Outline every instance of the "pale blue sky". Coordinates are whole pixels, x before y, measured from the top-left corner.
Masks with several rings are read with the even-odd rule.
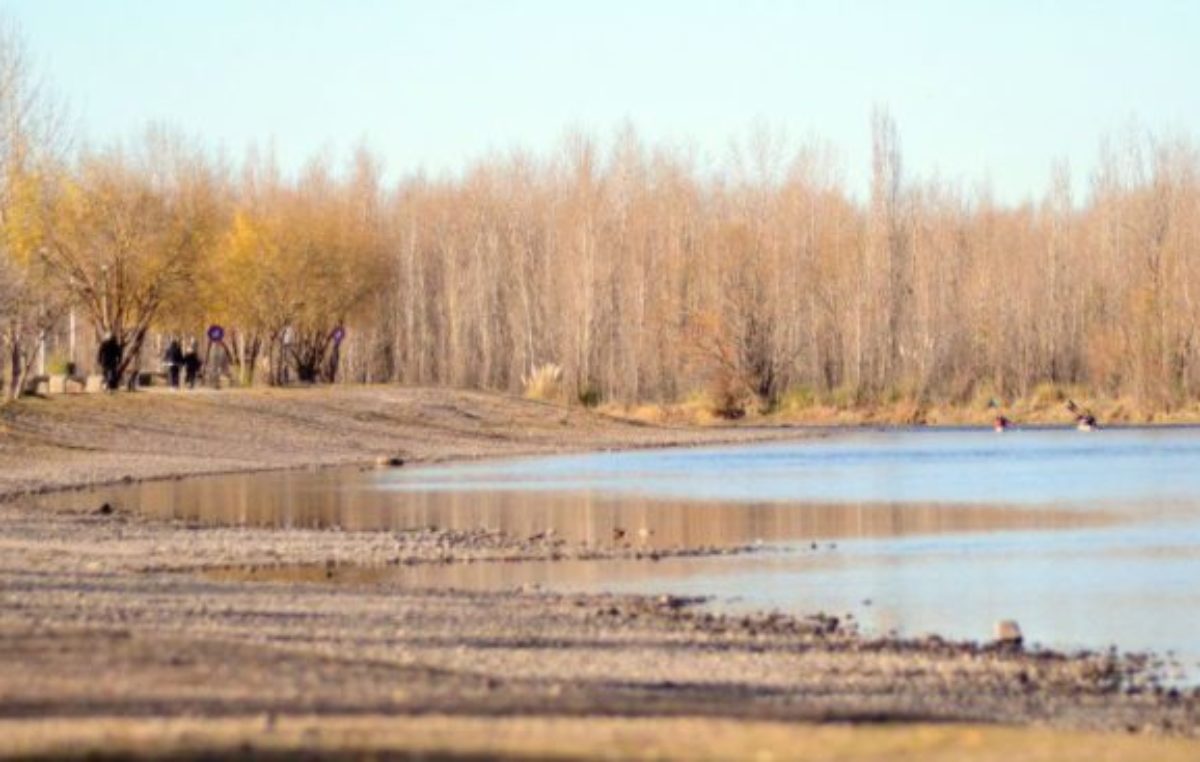
[[[285,0],[0,0],[0,12],[17,22],[39,67],[72,108],[89,141],[100,143],[138,133],[149,119],[165,121],[237,155],[252,141],[274,141],[283,163],[292,167],[323,147],[344,151],[362,138],[382,155],[391,173],[454,171],[490,150],[519,146],[542,152],[553,150],[568,127],[579,126],[605,137],[629,120],[648,141],[689,142],[710,161],[725,157],[730,140],[763,123],[797,140],[816,135],[838,148],[851,187],[861,187],[869,158],[869,118],[874,103],[889,107],[899,126],[908,171],[976,184],[987,179],[1001,199],[1018,200],[1045,187],[1053,159],[1067,158],[1078,176],[1092,167],[1102,135],[1125,131],[1133,121],[1161,133],[1200,134],[1200,1],[1102,2],[966,1],[662,2],[396,2]]]

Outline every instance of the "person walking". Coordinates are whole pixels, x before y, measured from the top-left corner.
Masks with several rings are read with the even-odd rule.
[[[185,376],[185,381],[189,389],[194,389],[197,381],[198,375],[202,365],[202,362],[198,353],[198,344],[194,338],[189,343],[188,349],[182,360]]]
[[[180,376],[184,366],[185,358],[180,342],[177,338],[172,338],[164,355],[164,363],[167,369],[170,385],[172,389],[178,389],[180,385]]]
[[[119,370],[121,361],[122,349],[112,332],[106,332],[99,346],[97,354],[97,360],[103,374],[105,389],[111,392],[118,390],[120,378]]]

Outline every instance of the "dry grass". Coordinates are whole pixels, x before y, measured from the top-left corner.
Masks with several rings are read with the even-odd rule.
[[[600,411],[608,415],[654,425],[673,426],[705,426],[727,422],[713,412],[714,406],[707,394],[697,392],[680,403],[625,405],[612,403],[601,406]]]
[[[556,402],[562,402],[565,398],[563,382],[563,368],[559,365],[552,363],[545,363],[530,370],[529,374],[522,376],[523,393],[525,398],[533,400]]]
[[[1044,385],[1033,390],[1027,397],[1007,400],[982,393],[961,404],[924,402],[909,396],[899,396],[887,402],[860,403],[837,393],[818,395],[803,391],[786,394],[775,410],[768,412],[749,409],[742,422],[761,425],[782,424],[827,426],[892,425],[990,425],[997,412],[1002,413],[1019,425],[1070,425],[1074,418],[1065,406],[1068,399],[1093,412],[1102,424],[1200,424],[1200,401],[1164,411],[1129,397],[1091,396],[1079,389]],[[728,422],[714,414],[706,397],[695,397],[679,403],[645,404],[632,406],[611,404],[602,408],[610,415],[655,424],[702,426]],[[995,398],[998,408],[988,405]]]
[[[840,761],[879,760],[938,762],[1055,762],[1190,761],[1200,758],[1200,741],[966,725],[810,725],[685,718],[595,719],[539,717],[279,717],[262,716],[214,719],[135,719],[117,718],[0,720],[0,757],[75,759],[103,757],[180,759],[233,755],[243,758],[273,758],[302,753],[308,758],[402,756],[425,758],[504,758],[704,760],[730,759]]]

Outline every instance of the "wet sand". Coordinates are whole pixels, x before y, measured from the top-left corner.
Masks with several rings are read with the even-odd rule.
[[[1182,758],[1199,753],[1200,692],[1159,685],[1152,659],[1103,653],[1083,656],[947,642],[933,636],[911,641],[861,636],[850,623],[825,616],[719,616],[676,598],[425,590],[365,574],[360,582],[329,585],[356,569],[631,554],[630,548],[585,546],[559,537],[432,529],[382,532],[209,526],[43,501],[37,506],[26,495],[87,484],[176,474],[370,462],[386,452],[418,460],[779,436],[779,431],[656,429],[481,393],[351,389],[217,395],[135,395],[19,404],[0,413],[0,753],[57,756],[65,739],[118,755],[134,738],[158,755],[238,748],[247,743],[267,754],[306,747],[328,754],[414,750],[442,756],[481,754],[492,747],[511,755],[623,756],[613,734],[648,732],[643,718],[677,717],[654,735],[656,745],[634,746],[702,757],[705,749],[753,749],[752,739],[835,732],[790,722],[860,722],[897,751],[924,733],[994,734],[942,722],[1178,737],[1175,748],[1134,745],[1124,758],[1104,735],[1098,745],[1122,759],[1153,748]],[[1045,738],[1046,748],[1085,749],[1088,741],[1032,730],[1028,738]],[[530,747],[500,743],[505,733],[542,740]],[[1007,739],[956,756],[1022,747]],[[707,732],[741,745],[696,747]]]

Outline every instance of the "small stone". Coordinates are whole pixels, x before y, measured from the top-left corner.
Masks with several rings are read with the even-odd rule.
[[[1019,624],[1014,620],[998,620],[994,626],[994,641],[999,645],[1019,648],[1023,642],[1023,636]]]
[[[112,515],[115,511],[115,507],[110,503],[104,502],[96,509],[95,514],[100,515]]]
[[[697,599],[690,599],[685,597],[663,594],[657,599],[659,604],[671,610],[679,610],[692,603],[696,603]]]
[[[389,456],[383,455],[376,458],[375,464],[380,467],[401,467],[406,463],[400,456]]]

